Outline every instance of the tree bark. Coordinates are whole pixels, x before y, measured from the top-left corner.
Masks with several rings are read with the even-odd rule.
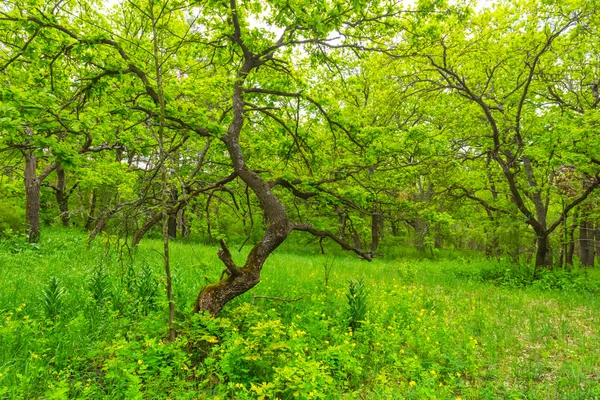
[[[595,233],[595,245],[596,247],[595,252],[596,254],[600,254],[600,224],[596,224]]]
[[[37,176],[37,157],[34,155],[29,153],[25,155],[25,165],[24,180],[26,199],[26,231],[28,235],[28,241],[31,243],[37,243],[40,238],[40,199],[41,183]]]
[[[177,237],[177,210],[170,210],[168,217],[168,225],[167,229],[169,238],[173,239]],[[172,188],[170,192],[170,198],[171,204],[177,204],[178,198],[178,192],[176,188]]]
[[[552,257],[551,250],[549,244],[548,236],[544,235],[539,235],[536,241],[537,246],[536,253],[535,263],[534,278],[538,278],[539,267],[546,268],[552,268]]]
[[[569,266],[573,266],[573,257],[575,250],[575,243],[574,236],[575,230],[577,226],[578,216],[577,210],[573,215],[572,219],[572,223],[568,230],[568,244],[565,256],[565,264]]]
[[[65,172],[62,166],[58,165],[56,169],[57,176],[56,191],[55,193],[58,207],[59,209],[61,221],[63,226],[68,227],[70,218],[69,213],[68,200],[68,196],[66,192],[66,181]]]
[[[582,212],[580,223],[579,225],[580,229],[579,245],[581,265],[587,267],[593,267],[595,259],[595,242],[593,224],[589,222],[589,216],[587,212]]]
[[[383,217],[380,210],[374,208],[371,217],[371,241],[370,252],[374,255],[378,249],[380,237],[382,231],[383,225]]]
[[[95,220],[96,198],[96,192],[97,191],[93,190],[90,196],[90,206],[87,219],[84,228],[87,232],[88,231],[93,229],[94,222]]]
[[[425,253],[426,247],[425,240],[427,236],[429,228],[429,224],[421,218],[417,216],[414,221],[413,226],[415,232],[414,243],[415,249],[420,253]]]

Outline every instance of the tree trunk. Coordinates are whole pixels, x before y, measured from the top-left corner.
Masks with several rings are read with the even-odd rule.
[[[37,176],[37,157],[32,154],[25,154],[25,165],[24,180],[26,199],[26,229],[28,236],[28,241],[31,243],[37,243],[40,238],[40,198],[41,184]]]
[[[593,267],[595,259],[595,249],[594,232],[593,225],[588,221],[588,217],[587,213],[582,215],[580,223],[580,236],[579,245],[581,265],[587,267]]]
[[[69,219],[68,196],[66,193],[66,183],[65,172],[63,168],[59,165],[56,169],[57,176],[56,193],[56,198],[60,214],[61,221],[63,226],[68,227],[69,225]]]
[[[596,248],[595,250],[595,254],[600,254],[600,224],[596,224],[595,235],[595,244]]]
[[[269,184],[257,173],[248,167],[245,162],[243,153],[239,143],[239,138],[244,122],[244,107],[242,79],[235,81],[232,98],[233,116],[226,135],[221,136],[221,141],[226,145],[233,167],[238,176],[250,187],[257,197],[267,226],[266,230],[261,241],[252,248],[243,267],[239,268],[235,265],[225,244],[221,242],[222,250],[217,253],[227,268],[228,277],[214,284],[209,285],[203,288],[198,295],[193,312],[206,311],[215,316],[227,302],[253,288],[260,280],[260,274],[265,261],[274,250],[287,238],[293,227],[287,216],[284,206],[272,191]],[[252,58],[247,58],[240,71],[240,77],[245,77],[250,70],[254,67]]]
[[[393,237],[398,237],[399,233],[397,222],[393,219],[390,220],[391,229],[391,233]]]
[[[568,231],[568,244],[565,256],[565,264],[569,266],[573,266],[573,257],[575,250],[575,243],[574,236],[575,230],[577,226],[578,216],[578,212],[574,212],[572,220],[572,223]]]
[[[177,215],[174,213],[170,213],[168,217],[168,234],[169,238],[173,239],[177,237]]]
[[[341,208],[339,206],[337,207],[336,208],[336,212],[338,216],[338,222],[339,234],[340,238],[345,238],[346,236],[346,217]]]
[[[167,229],[169,238],[176,238],[177,234],[177,216],[176,212],[170,212],[168,216],[168,224]],[[178,192],[176,188],[173,188],[170,192],[170,198],[171,204],[176,204],[178,200]]]
[[[84,228],[87,232],[88,231],[93,229],[94,222],[95,220],[96,198],[96,194],[95,190],[93,190],[90,196],[90,207],[87,219]]]
[[[438,223],[435,227],[434,240],[434,248],[437,249],[441,249],[442,247],[442,242],[443,244],[441,233],[441,228],[439,224]]]
[[[549,244],[548,236],[544,234],[545,235],[539,235],[536,241],[537,248],[536,251],[535,267],[534,274],[534,278],[538,278],[538,273],[540,268],[552,268],[552,255],[551,250]]]
[[[374,209],[371,216],[371,245],[370,250],[371,254],[375,254],[378,248],[383,222],[383,217],[380,211],[376,209]]]
[[[247,273],[239,276],[230,275],[225,279],[213,284],[209,285],[202,289],[197,298],[194,309],[194,313],[201,311],[207,311],[213,316],[217,315],[224,305],[231,300],[256,286],[260,281],[260,273],[251,274]]]
[[[190,237],[189,236],[189,228],[187,224],[187,220],[185,212],[185,208],[181,208],[177,213],[177,229],[179,230],[181,237],[186,238]]]
[[[427,222],[419,217],[416,217],[414,222],[413,227],[415,231],[414,245],[416,249],[419,253],[424,253],[426,245],[425,242],[428,233],[429,225]]]

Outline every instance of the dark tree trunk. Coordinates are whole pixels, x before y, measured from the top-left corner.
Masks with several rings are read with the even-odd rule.
[[[168,224],[167,231],[169,238],[176,238],[177,234],[177,211],[171,211],[168,216]],[[178,200],[178,192],[176,188],[172,188],[170,195],[171,204],[176,204]]]
[[[93,229],[95,219],[96,201],[96,194],[95,190],[93,190],[90,196],[90,206],[87,219],[85,224],[84,229],[88,231]]]
[[[540,270],[540,268],[552,268],[552,255],[551,250],[549,244],[548,236],[544,235],[539,235],[536,241],[536,254],[535,263],[534,278],[537,278]]]
[[[390,220],[391,229],[391,233],[393,237],[397,237],[399,233],[398,230],[397,222],[393,219]]]
[[[371,241],[370,252],[374,255],[378,249],[380,237],[382,231],[383,225],[383,217],[380,211],[376,209],[374,209],[371,216]]]
[[[173,214],[169,214],[168,219],[168,234],[169,238],[173,239],[177,237],[177,218],[176,214],[171,213]]]
[[[32,154],[25,154],[25,165],[24,180],[26,199],[26,229],[28,236],[28,241],[31,243],[37,243],[40,238],[40,199],[41,183],[37,176],[37,157]]]
[[[57,176],[56,191],[55,193],[58,206],[62,223],[63,226],[68,227],[69,225],[69,217],[68,196],[66,192],[66,181],[65,172],[62,166],[58,165],[56,169]]]
[[[579,243],[580,257],[581,265],[587,267],[594,267],[595,251],[595,236],[593,226],[594,225],[589,222],[589,218],[587,212],[581,216],[580,227],[580,234]]]

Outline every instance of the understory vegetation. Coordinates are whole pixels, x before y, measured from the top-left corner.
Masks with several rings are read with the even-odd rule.
[[[595,0],[1,0],[0,5],[0,399],[354,399],[531,399],[600,400],[600,240],[600,2]]]
[[[436,259],[405,258],[381,258],[369,263],[327,247],[322,255],[318,246],[297,242],[282,247],[269,259],[258,287],[230,302],[216,319],[204,314],[190,315],[195,293],[208,281],[216,280],[221,272],[214,247],[179,241],[171,243],[177,337],[173,342],[166,340],[166,300],[160,240],[148,240],[132,253],[116,239],[105,235],[88,249],[83,235],[54,229],[37,245],[17,236],[1,240],[0,254],[0,398],[15,398],[216,399],[491,399],[592,399],[600,397],[600,300],[600,278],[595,270],[562,270],[548,273],[532,282],[530,269],[477,258],[465,258],[450,252],[440,252]],[[234,252],[235,259],[246,254]]]

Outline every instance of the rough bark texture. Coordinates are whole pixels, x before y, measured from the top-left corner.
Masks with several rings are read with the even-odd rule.
[[[39,241],[40,237],[40,199],[41,183],[37,176],[37,157],[32,154],[25,154],[25,165],[24,180],[26,200],[26,229],[28,236],[29,243],[35,243]]]

